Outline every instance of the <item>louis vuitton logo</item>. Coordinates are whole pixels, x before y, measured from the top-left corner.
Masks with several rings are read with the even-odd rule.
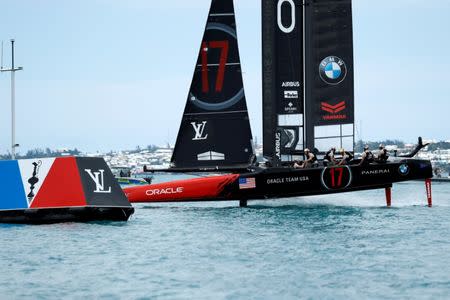
[[[106,170],[101,169],[97,172],[92,172],[92,170],[90,169],[85,169],[85,170],[94,182],[96,186],[96,188],[94,191],[94,193],[111,193],[111,186],[107,189],[105,188],[104,175],[104,171]]]
[[[196,141],[201,140],[206,140],[208,136],[208,134],[204,135],[204,132],[206,127],[207,121],[204,121],[200,123],[195,122],[191,122],[191,124],[194,130],[194,137],[192,140]]]

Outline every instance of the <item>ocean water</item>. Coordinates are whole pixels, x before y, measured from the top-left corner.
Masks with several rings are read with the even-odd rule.
[[[384,208],[384,190],[327,196],[252,202],[248,208],[239,208],[237,202],[140,205],[128,223],[97,222],[84,224],[71,223],[39,226],[0,225],[0,299],[256,299],[450,299],[450,184],[433,184],[434,208],[427,208],[424,184],[420,183],[397,184],[393,190],[393,208]]]

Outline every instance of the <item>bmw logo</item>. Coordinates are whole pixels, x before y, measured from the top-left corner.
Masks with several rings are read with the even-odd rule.
[[[407,175],[409,173],[410,169],[408,165],[407,164],[404,164],[400,165],[399,169],[399,173],[402,175]]]
[[[329,56],[322,60],[321,64],[320,62],[319,72],[321,79],[328,84],[332,85],[336,85],[342,82],[346,77],[347,73],[347,69],[346,65],[344,61],[338,57],[334,56]]]

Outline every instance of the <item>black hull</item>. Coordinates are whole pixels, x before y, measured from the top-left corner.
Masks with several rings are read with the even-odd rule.
[[[274,168],[256,171],[257,172],[244,174],[240,177],[251,178],[255,178],[256,187],[252,188],[244,189],[238,184],[228,196],[235,199],[254,200],[259,199],[282,198],[301,196],[309,196],[377,189],[390,187],[395,183],[416,180],[424,180],[432,177],[432,170],[430,161],[416,160],[404,160],[397,162],[391,162],[383,164],[373,164],[365,166],[354,165],[330,167],[320,167],[308,169],[280,168]]]
[[[134,212],[134,207],[66,207],[64,208],[31,209],[19,210],[8,210],[0,211],[0,223],[31,224],[47,224],[65,222],[77,222],[100,221],[127,221]]]
[[[333,167],[320,167],[305,169],[297,169],[286,167],[262,169],[256,169],[250,172],[175,181],[139,187],[132,187],[124,190],[131,203],[174,202],[252,200],[260,200],[276,198],[283,198],[320,195],[378,189],[389,188],[395,183],[416,180],[429,180],[432,176],[432,169],[430,161],[406,159],[381,164],[337,166]]]

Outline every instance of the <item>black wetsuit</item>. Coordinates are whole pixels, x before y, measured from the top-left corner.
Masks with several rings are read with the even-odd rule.
[[[366,165],[369,164],[374,161],[374,157],[373,153],[369,150],[367,150],[363,152],[366,154],[366,155],[362,162],[362,164]]]
[[[387,161],[389,157],[387,153],[387,150],[386,149],[382,149],[379,154],[378,157],[377,161],[383,163],[387,162]]]
[[[309,154],[305,156],[306,159],[304,163],[304,168],[309,168],[313,166],[313,165],[317,160],[317,156],[313,153],[309,152],[311,153],[307,153]],[[308,160],[310,159],[310,155],[312,155],[313,156],[311,160],[309,162]]]
[[[327,151],[324,157],[324,161],[328,163],[329,164],[333,164],[335,162],[334,157],[335,151],[331,150]]]
[[[352,154],[349,152],[345,151],[344,154],[343,158],[345,156],[346,156],[345,161],[346,165],[347,164],[354,158],[353,154]]]

